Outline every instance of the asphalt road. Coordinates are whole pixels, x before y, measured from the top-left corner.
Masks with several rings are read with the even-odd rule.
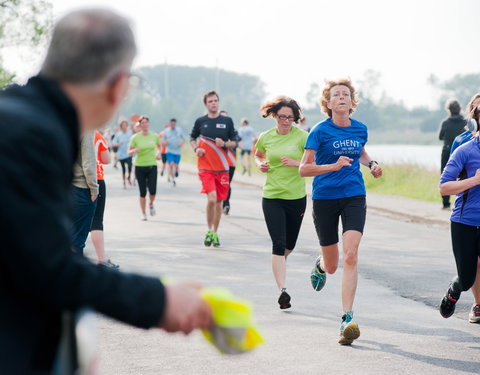
[[[361,329],[361,337],[350,347],[341,346],[337,343],[342,312],[340,297],[341,268],[327,280],[325,288],[320,292],[314,292],[309,283],[309,274],[319,249],[311,217],[311,206],[309,202],[296,250],[288,260],[287,288],[292,297],[292,308],[287,311],[278,310],[278,294],[270,266],[271,246],[261,210],[261,190],[255,187],[233,184],[231,215],[222,218],[219,234],[222,248],[204,248],[205,218],[205,197],[199,194],[200,185],[196,176],[182,173],[175,189],[159,176],[157,215],[146,222],[141,222],[136,187],[121,190],[119,172],[110,167],[107,171],[107,205],[105,217],[106,246],[113,261],[121,265],[121,270],[168,276],[177,280],[197,280],[208,286],[222,286],[253,303],[257,322],[266,342],[254,352],[239,356],[222,356],[196,332],[187,337],[181,334],[170,335],[158,330],[146,331],[130,327],[103,317],[98,320],[100,364],[102,374],[322,374],[459,374],[480,373],[480,325],[470,324],[467,319],[472,300],[471,293],[463,293],[455,316],[444,320],[439,314],[437,306],[455,270],[448,231],[444,228],[406,222],[379,215],[377,210],[368,213],[366,231],[360,247],[359,284],[355,305],[355,318]],[[92,248],[89,242],[86,253],[92,256]]]

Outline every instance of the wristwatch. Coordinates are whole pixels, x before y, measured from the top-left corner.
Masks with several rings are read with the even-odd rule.
[[[369,169],[371,169],[373,164],[374,163],[378,165],[379,165],[377,161],[373,160],[371,160],[368,164]]]

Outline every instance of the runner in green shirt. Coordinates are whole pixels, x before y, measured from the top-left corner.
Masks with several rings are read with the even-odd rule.
[[[147,187],[149,192],[149,211],[151,216],[154,216],[156,212],[153,204],[156,196],[157,176],[157,161],[160,156],[160,139],[156,133],[149,131],[149,119],[143,115],[139,120],[141,131],[133,136],[131,140],[128,153],[132,156],[136,154],[135,163],[135,176],[138,182],[140,194],[140,205],[142,213],[141,220],[147,221],[146,208],[146,199]]]
[[[287,97],[279,97],[274,100],[265,104],[261,108],[263,117],[273,117],[277,123],[275,127],[261,134],[256,145],[255,161],[259,169],[267,175],[263,190],[262,206],[266,223],[272,242],[272,268],[275,280],[280,292],[278,301],[281,310],[291,307],[290,297],[286,290],[286,259],[293,250],[297,240],[306,207],[306,193],[304,179],[299,176],[298,169],[303,152],[307,136],[306,132],[291,125],[301,119],[301,111],[296,101]]]

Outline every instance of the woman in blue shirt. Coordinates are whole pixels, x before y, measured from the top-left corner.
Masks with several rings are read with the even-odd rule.
[[[480,265],[479,261],[480,253],[480,150],[479,132],[477,132],[473,139],[458,147],[451,156],[443,171],[440,182],[440,194],[445,195],[457,195],[451,217],[451,229],[452,247],[456,263],[457,275],[452,281],[440,305],[440,313],[444,318],[448,318],[454,313],[455,305],[463,291],[471,290],[475,300],[468,318],[471,323],[480,323],[480,275]],[[474,110],[472,118],[479,124],[480,112],[480,106]]]
[[[350,80],[345,79],[336,81],[329,81],[323,91],[321,101],[322,111],[328,115],[328,119],[316,125],[309,133],[299,171],[301,177],[315,176],[312,191],[314,223],[322,250],[322,256],[318,257],[310,277],[314,289],[318,291],[322,289],[326,280],[326,273],[332,274],[337,270],[339,258],[338,241],[338,223],[341,216],[343,231],[343,257],[342,302],[344,312],[340,329],[340,344],[349,345],[361,335],[358,326],[353,320],[353,305],[358,280],[357,269],[358,249],[363,232],[366,214],[365,188],[360,168],[360,163],[370,168],[372,175],[376,178],[382,176],[382,169],[366,152],[364,147],[368,139],[367,127],[360,122],[350,118],[358,103],[355,90]]]

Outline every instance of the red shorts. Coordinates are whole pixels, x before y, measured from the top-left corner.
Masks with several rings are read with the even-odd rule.
[[[208,193],[212,191],[216,191],[217,199],[222,201],[227,199],[229,188],[229,172],[219,172],[221,173],[206,171],[199,171],[199,177],[202,184],[202,188],[201,193]]]

